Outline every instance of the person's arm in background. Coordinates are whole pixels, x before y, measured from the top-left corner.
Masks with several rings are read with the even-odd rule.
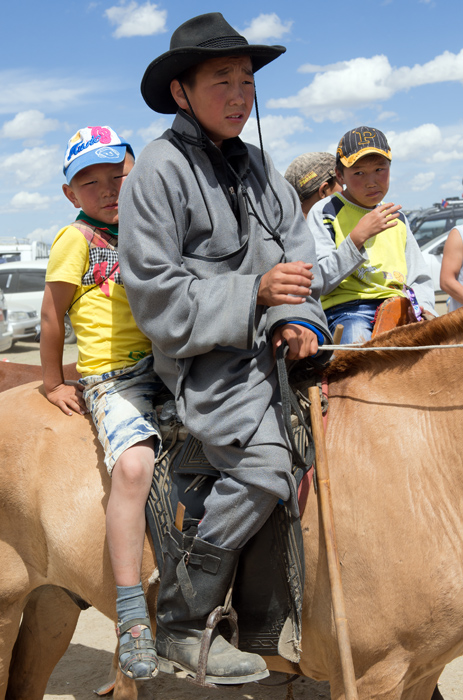
[[[44,388],[48,400],[59,408],[64,413],[71,416],[73,412],[83,415],[88,412],[82,397],[82,391],[77,384],[65,385],[62,363],[65,329],[64,331],[64,317],[72,301],[77,286],[64,282],[47,282],[42,303],[41,318],[40,352],[41,358]]]
[[[463,242],[462,237],[457,228],[453,228],[450,232],[444,246],[440,278],[440,285],[442,290],[447,293],[456,301],[463,305],[463,286],[458,280],[461,268],[463,265]]]

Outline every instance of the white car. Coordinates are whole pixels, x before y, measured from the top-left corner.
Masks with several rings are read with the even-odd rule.
[[[3,293],[0,288],[0,352],[4,352],[10,349],[12,345],[12,331],[8,327],[6,318],[7,314],[6,302]]]
[[[36,340],[40,332],[40,318],[36,310],[31,307],[9,300],[7,303],[7,322],[8,328],[12,333],[12,339],[13,343],[19,340]]]
[[[427,243],[425,243],[421,249],[421,252],[428,266],[431,277],[433,281],[435,292],[441,292],[440,283],[440,275],[444,246],[449,234],[449,230],[445,232]]]
[[[40,320],[41,308],[45,286],[45,277],[48,259],[42,259],[31,261],[19,261],[0,264],[0,287],[3,291],[5,296],[7,306],[9,306],[11,301],[24,307],[32,307],[36,312]],[[65,343],[76,343],[76,338],[69,317],[65,315]]]

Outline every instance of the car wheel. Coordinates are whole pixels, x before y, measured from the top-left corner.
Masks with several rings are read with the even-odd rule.
[[[71,344],[76,343],[76,336],[73,329],[72,324],[67,314],[66,313],[64,320],[65,331],[64,344]]]

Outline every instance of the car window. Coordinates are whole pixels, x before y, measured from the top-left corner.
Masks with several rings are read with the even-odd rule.
[[[448,217],[444,218],[424,221],[414,232],[415,237],[420,247],[437,237],[451,228],[451,223]]]
[[[0,289],[2,289],[4,293],[5,292],[11,292],[12,290],[12,286],[13,276],[11,272],[5,271],[0,271]]]
[[[18,277],[18,283],[17,292],[35,292],[44,291],[45,285],[45,270],[20,270]]]
[[[456,218],[455,222],[455,226],[459,226],[463,225],[463,217],[459,217],[461,218]]]
[[[446,240],[443,241],[431,251],[428,252],[430,252],[434,255],[442,255],[443,253],[443,251]]]

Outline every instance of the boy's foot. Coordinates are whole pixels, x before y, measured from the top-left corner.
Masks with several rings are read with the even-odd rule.
[[[116,626],[116,632],[120,642],[119,653],[119,666],[122,672],[128,677],[135,680],[146,680],[154,678],[158,673],[158,668],[159,664],[152,636],[149,618],[137,618]]]

